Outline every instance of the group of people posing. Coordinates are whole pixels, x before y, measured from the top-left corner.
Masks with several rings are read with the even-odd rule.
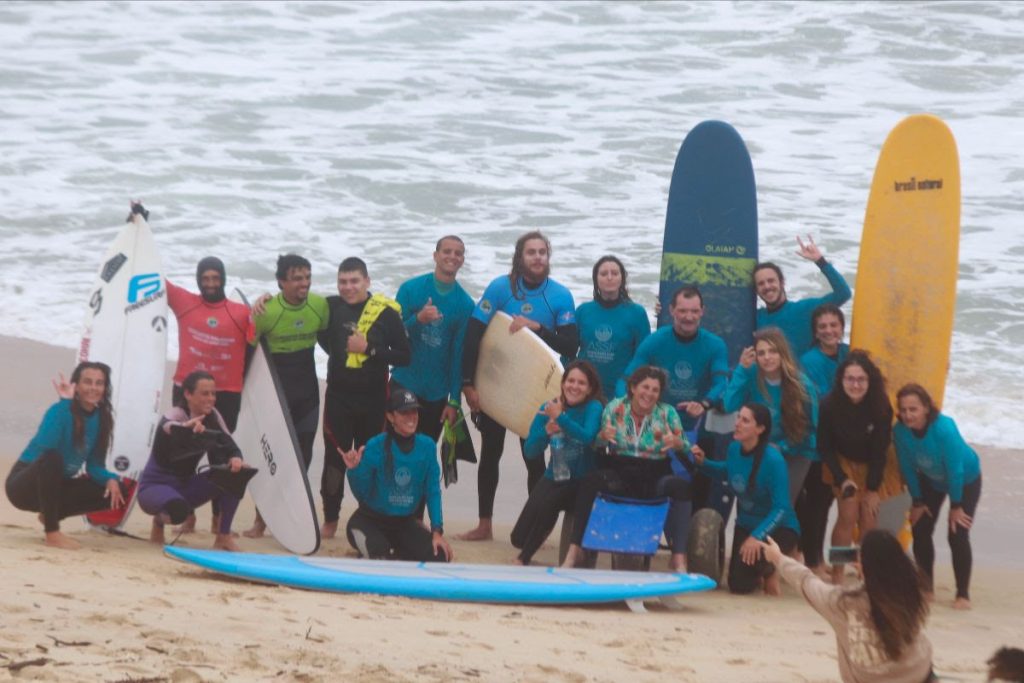
[[[978,457],[920,384],[899,387],[894,415],[884,377],[867,351],[848,349],[841,306],[852,296],[848,285],[809,237],[798,253],[819,267],[833,290],[821,298],[789,300],[782,271],[774,263],[758,263],[752,275],[760,301],[754,338],[731,369],[725,342],[700,324],[706,311],[699,287],[683,285],[668,301],[669,324],[652,331],[647,311],[629,297],[626,266],[615,256],[603,256],[593,267],[593,299],[576,307],[571,290],[550,276],[550,240],[535,230],[517,239],[510,272],[496,277],[475,303],[456,278],[467,254],[462,238],[446,235],[435,244],[432,270],[402,283],[394,298],[372,291],[368,265],[358,257],[345,258],[337,270],[337,296],[311,293],[311,264],[296,253],[278,257],[278,294],[261,296],[251,309],[225,297],[226,272],[221,260],[208,256],[197,265],[198,294],[167,281],[169,303],[178,320],[180,358],[174,378],[174,406],[162,419],[136,495],[141,508],[153,516],[152,540],[163,543],[166,523],[194,529],[197,506],[213,501],[215,546],[237,550],[232,524],[239,497],[196,467],[205,454],[212,468],[238,473],[247,466],[231,436],[237,420],[247,357],[259,337],[266,339],[308,469],[322,410],[313,351],[318,344],[329,356],[323,407],[324,468],[320,484],[324,538],[336,536],[346,481],[359,506],[344,529],[351,544],[363,557],[450,561],[454,554],[444,535],[437,444],[443,424],[459,417],[464,398],[482,438],[478,471],[479,523],[458,538],[469,541],[490,540],[506,428],[482,411],[474,380],[483,333],[498,310],[511,315],[510,335],[526,327],[567,361],[559,394],[541,406],[521,450],[528,475],[528,499],[511,535],[521,564],[529,564],[564,510],[573,513],[572,542],[564,563],[571,567],[583,558],[583,537],[594,500],[602,491],[637,498],[667,497],[671,502],[666,527],[673,571],[685,571],[689,521],[693,510],[711,506],[727,517],[736,499],[736,525],[727,583],[733,592],[779,592],[770,547],[796,557],[820,576],[827,575],[823,550],[829,508],[838,501],[832,546],[848,546],[877,526],[880,504],[907,486],[912,497],[913,556],[929,580],[934,563],[933,530],[944,499],[950,498],[948,529],[960,608],[969,606],[970,531],[982,484]],[[58,530],[61,518],[123,503],[127,486],[103,465],[112,432],[110,369],[101,363],[82,363],[58,389],[60,396],[8,476],[5,492],[17,508],[39,512],[49,544],[67,548],[78,544]],[[731,439],[707,429],[707,416],[736,414]],[[260,537],[266,528],[259,516],[245,536]]]

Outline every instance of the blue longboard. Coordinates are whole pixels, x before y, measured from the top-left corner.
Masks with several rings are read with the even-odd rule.
[[[757,260],[758,230],[755,180],[750,155],[741,137],[731,125],[720,121],[705,121],[696,126],[686,137],[677,156],[671,181],[667,209],[660,279],[661,325],[671,323],[669,305],[672,294],[682,285],[696,285],[701,290],[706,310],[701,326],[723,338],[728,349],[730,366],[735,366],[743,348],[751,344],[755,323],[755,293],[752,283],[753,268]]]
[[[705,576],[696,574],[652,573],[487,565],[428,563],[337,558],[321,558],[198,550],[168,546],[163,549],[168,556],[213,571],[244,579],[318,591],[368,593],[434,600],[497,603],[563,605],[626,601],[633,610],[642,611],[643,599],[660,599],[670,606],[675,606],[672,596],[682,593],[713,590],[716,583]]]

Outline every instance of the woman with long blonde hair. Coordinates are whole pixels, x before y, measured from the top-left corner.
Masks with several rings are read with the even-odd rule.
[[[812,462],[820,460],[816,450],[816,433],[818,417],[818,405],[816,391],[812,383],[800,369],[785,335],[778,328],[768,327],[754,332],[754,346],[744,349],[723,396],[725,411],[735,411],[748,402],[763,404],[770,409],[773,426],[770,439],[784,455],[788,471],[790,500],[795,503]]]

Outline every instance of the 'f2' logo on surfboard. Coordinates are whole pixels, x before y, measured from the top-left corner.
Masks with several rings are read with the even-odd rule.
[[[134,276],[129,283],[127,298],[128,303],[132,304],[140,300],[159,292],[161,288],[160,275],[157,273],[147,273]]]

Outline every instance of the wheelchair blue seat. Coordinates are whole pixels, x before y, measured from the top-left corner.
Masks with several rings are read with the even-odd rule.
[[[643,499],[632,499],[601,493],[596,497],[584,535],[582,546],[586,550],[637,555],[654,555],[658,549],[669,507],[669,498]]]

